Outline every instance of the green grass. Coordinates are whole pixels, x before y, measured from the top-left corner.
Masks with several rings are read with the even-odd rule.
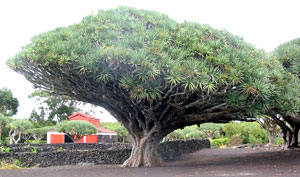
[[[14,163],[10,163],[4,162],[5,161],[0,162],[0,170],[8,170],[19,169],[23,168],[21,166],[21,162],[19,160],[15,160]]]

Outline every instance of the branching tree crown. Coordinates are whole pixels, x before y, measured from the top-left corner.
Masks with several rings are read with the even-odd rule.
[[[256,112],[263,112],[275,108],[284,114],[295,114],[300,106],[290,106],[299,104],[299,87],[298,80],[291,75],[287,76],[280,63],[275,59],[266,57],[264,51],[257,50],[250,44],[224,30],[216,30],[207,25],[187,22],[180,24],[164,15],[155,12],[124,7],[120,7],[112,10],[101,11],[96,15],[86,16],[81,23],[53,30],[34,37],[31,42],[19,53],[7,62],[12,69],[24,75],[36,87],[51,93],[66,95],[81,101],[88,102],[105,108],[119,121],[124,125],[133,139],[134,146],[131,157],[125,162],[123,166],[150,166],[160,164],[161,160],[156,152],[156,148],[163,137],[176,129],[189,125],[207,122],[227,122],[231,120],[245,120]]]
[[[11,90],[10,90],[6,88],[2,88],[4,89],[0,89],[0,113],[4,114],[8,116],[11,116],[17,113],[17,109],[19,105],[17,98],[13,97]]]
[[[51,122],[55,122],[55,121],[59,122],[64,120],[68,120],[68,116],[69,116],[74,113],[79,111],[78,105],[80,104],[80,103],[73,100],[69,97],[65,96],[52,95],[46,92],[40,90],[36,90],[31,95],[30,93],[29,98],[34,98],[36,102],[38,102],[40,106],[39,108],[40,114],[38,114],[35,110],[32,112],[31,119],[34,121],[41,123],[45,123],[45,121]],[[47,116],[47,120],[42,120],[44,116]]]
[[[63,132],[67,134],[74,142],[76,142],[80,139],[87,135],[89,135],[95,133],[96,133],[97,129],[94,125],[86,121],[76,120],[72,121],[67,121],[59,122],[56,126],[56,130],[59,132]]]
[[[10,128],[9,134],[10,140],[10,144],[17,144],[21,139],[21,135],[27,130],[33,128],[33,126],[31,122],[27,120],[23,119],[16,119],[9,123],[8,127]]]
[[[290,72],[299,76],[300,70],[300,38],[297,38],[282,44],[277,47],[272,53],[279,61],[283,63],[284,67]]]
[[[29,129],[25,131],[26,133],[30,134],[30,136],[34,138],[34,139],[39,141],[40,140],[46,135],[48,131],[55,129],[55,127],[53,126],[44,126],[46,127],[35,128]]]
[[[0,113],[0,142],[1,140],[2,134],[2,130],[8,123],[9,125],[9,123],[11,120],[11,118],[6,116],[5,115]]]
[[[280,45],[272,52],[271,51],[271,56],[277,59],[282,63],[284,67],[289,73],[289,74],[294,76],[298,78],[299,80],[300,76],[300,38],[297,38]],[[300,120],[299,115],[289,115],[287,116],[283,115],[284,121],[283,121],[279,119],[275,116],[273,117],[277,124],[281,127],[283,134],[283,140],[284,148],[293,147],[299,147],[299,143],[298,134],[300,130]],[[286,126],[285,122],[286,122],[291,126]],[[293,105],[290,106],[300,106],[297,104]],[[292,89],[295,86],[291,86]],[[288,100],[288,97],[284,98]],[[298,94],[299,96],[299,91]]]

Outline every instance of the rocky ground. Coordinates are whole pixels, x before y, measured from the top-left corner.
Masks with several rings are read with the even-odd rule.
[[[300,150],[294,150],[282,151],[278,148],[228,148],[226,149],[206,149],[184,155],[175,161],[167,162],[163,167],[141,168],[122,168],[118,165],[99,165],[83,164],[79,166],[66,166],[42,168],[36,168],[13,170],[0,170],[0,177],[39,177],[87,177],[137,177],[141,176],[156,177],[188,177],[199,176],[203,177],[232,176],[253,176],[257,177],[276,176],[300,176]]]

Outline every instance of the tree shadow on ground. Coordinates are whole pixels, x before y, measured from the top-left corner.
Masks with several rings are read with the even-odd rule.
[[[167,162],[165,166],[235,166],[236,168],[244,166],[259,166],[264,165],[268,166],[281,165],[279,166],[300,165],[300,150],[294,149],[296,150],[285,150],[287,151],[277,150],[273,151],[267,150],[242,149],[231,149],[206,149],[202,150],[192,153],[184,155],[177,160],[172,162]]]

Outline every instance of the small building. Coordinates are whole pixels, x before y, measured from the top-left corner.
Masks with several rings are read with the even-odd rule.
[[[117,133],[108,129],[101,127],[100,126],[100,119],[92,116],[81,113],[76,113],[70,116],[69,117],[70,121],[76,120],[80,120],[87,121],[91,123],[96,126],[97,130],[97,132],[98,133],[85,136],[77,141],[77,143],[90,143],[109,142],[116,142],[117,140]],[[47,144],[66,143],[72,142],[72,141],[65,133],[61,133],[54,131],[50,131],[48,132],[47,133]]]

